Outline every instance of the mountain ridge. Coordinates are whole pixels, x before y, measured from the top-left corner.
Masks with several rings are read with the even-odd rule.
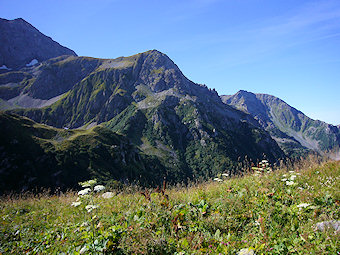
[[[115,59],[100,59],[84,57],[62,56],[45,61],[38,65],[16,71],[10,71],[0,75],[0,79],[4,84],[0,85],[0,96],[5,102],[25,96],[43,102],[53,99],[50,105],[32,109],[19,108],[10,110],[10,112],[26,116],[38,122],[61,128],[90,128],[100,124],[112,131],[129,139],[146,157],[155,157],[165,169],[164,176],[169,176],[170,180],[181,180],[188,178],[213,176],[226,168],[230,174],[237,174],[239,170],[236,163],[240,158],[247,157],[255,162],[265,157],[272,162],[285,156],[278,146],[250,115],[224,104],[214,90],[209,89],[205,86],[194,83],[186,78],[172,60],[159,51],[153,50],[128,57],[122,57]],[[77,68],[85,72],[76,72]],[[67,81],[62,77],[68,77]]]
[[[0,63],[1,71],[11,69],[19,69],[26,66],[30,66],[57,56],[66,55],[70,55],[77,56],[75,52],[59,44],[50,37],[43,34],[28,22],[21,18],[10,20],[0,18],[0,42],[1,46],[0,51]]]
[[[284,150],[290,154],[294,153],[294,150],[306,151],[313,150],[322,153],[328,150],[337,149],[340,144],[340,130],[335,126],[319,120],[314,120],[308,117],[300,111],[293,107],[292,107],[282,100],[272,95],[248,92],[248,91],[241,90],[233,95],[221,96],[223,102],[243,111],[247,112],[257,119],[263,128],[270,132],[272,136],[281,146]]]

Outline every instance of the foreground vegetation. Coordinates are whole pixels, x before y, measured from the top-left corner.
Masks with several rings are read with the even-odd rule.
[[[133,191],[131,186],[122,192],[107,189],[93,182],[82,183],[81,193],[70,192],[55,196],[26,194],[19,197],[12,196],[2,197],[0,203],[0,254],[119,254],[237,254],[242,249],[249,249],[258,254],[338,254],[340,245],[339,233],[332,228],[317,230],[317,223],[339,219],[340,181],[340,162],[331,162],[317,163],[312,160],[306,160],[297,165],[270,171],[258,169],[241,177],[222,176],[213,182],[193,185],[189,187],[173,187],[167,190],[165,186],[156,190]]]

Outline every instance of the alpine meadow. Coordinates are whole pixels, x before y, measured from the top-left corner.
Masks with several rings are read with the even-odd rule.
[[[155,49],[136,52],[130,56],[107,58],[81,56],[42,33],[23,18],[8,19],[0,18],[0,254],[234,254],[243,255],[276,254],[340,254],[340,126],[313,119],[276,96],[248,91],[241,87],[235,95],[219,95],[217,90],[190,80],[167,54]],[[326,0],[322,4],[310,4],[303,10],[307,14],[315,10],[324,10],[318,17],[310,16],[305,19],[297,15],[284,26],[270,27],[257,32],[260,39],[269,33],[278,37],[301,28],[340,18],[335,9],[330,19],[325,13],[324,8],[337,4]],[[195,9],[189,16],[164,17],[165,20],[187,24],[189,18],[207,13],[212,7],[227,4],[220,1],[193,0],[182,4],[177,13],[194,3]],[[99,19],[108,19],[104,12],[101,18],[95,14],[99,6],[127,6],[119,1],[101,1],[96,7],[90,0],[82,3],[79,10],[92,7],[93,14],[84,13],[84,19],[74,24],[85,25],[85,17],[92,17],[100,32],[104,26],[110,34],[109,25]],[[243,36],[226,40],[211,33],[209,38],[192,37],[192,49],[203,43],[230,44]],[[129,35],[133,32],[126,29],[132,20],[138,20],[133,6],[124,22],[117,10],[117,36],[123,30]],[[329,24],[312,31],[334,30],[336,34],[320,39],[310,39],[309,43],[319,42],[327,38],[337,38],[337,25]],[[142,30],[150,37],[162,30],[155,22],[155,27]],[[150,19],[147,0],[144,7],[139,8],[147,14],[140,21],[142,25]],[[204,48],[201,54],[214,54],[213,48]],[[171,42],[169,28],[168,47],[173,50],[177,44]],[[136,32],[136,45],[146,37]],[[220,72],[221,61],[213,65],[216,72]],[[251,28],[244,30],[244,37],[252,35]],[[256,56],[244,51],[249,61]],[[267,47],[271,50],[262,52],[264,57],[276,48]],[[160,22],[166,32],[166,22],[160,18]],[[174,7],[170,5],[164,13],[172,12]],[[91,38],[90,42],[97,42],[100,48],[100,40]],[[196,57],[192,59],[192,66],[197,66]],[[18,5],[14,11],[26,11]],[[212,16],[204,22],[208,24],[214,20]],[[185,27],[176,27],[180,35]],[[159,42],[159,38],[154,37],[155,48]],[[6,3],[6,11],[10,10],[11,3]],[[250,43],[248,50],[259,45]],[[291,47],[299,47],[292,42],[285,52]],[[69,30],[65,27],[65,35],[71,35]],[[181,43],[188,39],[182,34]],[[282,56],[282,64],[289,59]],[[211,61],[201,65],[211,66]],[[339,63],[330,59],[329,63]]]

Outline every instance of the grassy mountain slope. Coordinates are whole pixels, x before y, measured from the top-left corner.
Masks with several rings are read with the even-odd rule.
[[[124,137],[117,134],[106,128],[99,126],[86,130],[71,130],[59,129],[36,123],[29,119],[15,115],[11,115],[0,113],[0,152],[1,156],[0,169],[0,193],[6,191],[18,191],[36,188],[71,188],[76,186],[79,181],[90,178],[96,178],[107,183],[116,181],[125,182],[137,182],[143,185],[155,185],[160,183],[166,175],[161,164],[153,157],[144,155]]]
[[[245,91],[241,91],[231,96],[222,96],[222,100],[227,104],[251,114],[272,136],[278,143],[284,151],[291,155],[297,155],[312,150],[320,152],[340,147],[340,131],[337,127],[318,120],[312,120],[301,112],[297,110],[278,98],[270,95],[262,94],[255,94]]]
[[[100,62],[98,59],[84,57],[62,56],[48,60],[36,66],[24,68],[17,71],[9,71],[0,75],[0,97],[15,108],[40,108],[51,104],[60,99],[59,97],[70,90],[75,84],[87,76],[97,68]]]
[[[340,162],[316,163],[312,160],[307,160],[294,168],[278,169],[274,172],[257,175],[249,173],[242,177],[228,179],[221,183],[206,183],[189,187],[165,189],[164,196],[160,190],[150,190],[143,195],[138,192],[125,192],[117,194],[115,190],[103,190],[113,192],[113,197],[105,199],[99,194],[95,193],[92,202],[86,202],[86,198],[82,199],[83,203],[76,207],[70,205],[77,199],[77,194],[69,193],[58,196],[29,196],[18,198],[3,197],[0,201],[0,240],[0,252],[4,254],[18,254],[27,253],[52,254],[59,253],[74,254],[95,252],[103,254],[237,254],[242,249],[250,248],[257,254],[336,254],[339,250],[339,232],[332,228],[322,230],[318,228],[321,222],[339,222],[339,182]],[[95,204],[100,207],[89,212],[85,208],[88,203]]]
[[[90,127],[101,124],[129,139],[145,154],[159,159],[164,167],[168,177],[174,180],[183,180],[199,176],[208,177],[227,169],[232,173],[236,172],[235,166],[239,160],[247,157],[255,162],[265,157],[273,162],[284,155],[278,146],[250,115],[224,104],[216,92],[202,85],[196,84],[187,79],[173,62],[163,53],[153,50],[128,57],[122,57],[115,59],[98,59],[79,57],[59,57],[45,62],[41,65],[30,69],[20,76],[23,80],[19,82],[19,98],[25,97],[42,103],[40,108],[25,108],[10,111],[28,117],[38,122],[60,128],[65,127],[69,128]],[[10,79],[3,77],[8,87]],[[52,104],[44,106],[48,101]]]

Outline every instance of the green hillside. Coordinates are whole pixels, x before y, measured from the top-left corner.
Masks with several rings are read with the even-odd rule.
[[[44,188],[57,189],[75,188],[78,182],[91,178],[96,178],[104,183],[115,185],[115,181],[122,183],[138,183],[142,185],[155,185],[161,182],[166,175],[165,170],[156,158],[144,154],[126,138],[113,132],[105,127],[99,126],[85,130],[69,130],[53,128],[16,115],[11,115],[0,113],[0,152],[2,156],[0,164],[0,192],[11,191],[21,191]]]
[[[101,191],[104,187],[88,183],[90,187],[79,187],[81,196],[71,192],[56,196],[23,194],[19,197],[3,197],[0,201],[0,252],[4,254],[183,254],[237,254],[246,249],[258,254],[337,254],[340,246],[339,239],[340,212],[339,208],[340,192],[339,180],[340,170],[339,162],[318,163],[311,158],[294,167],[277,169],[273,172],[259,169],[248,173],[243,177],[228,178],[221,182],[209,182],[186,187],[150,189],[139,192],[127,187],[122,193],[107,188]]]

